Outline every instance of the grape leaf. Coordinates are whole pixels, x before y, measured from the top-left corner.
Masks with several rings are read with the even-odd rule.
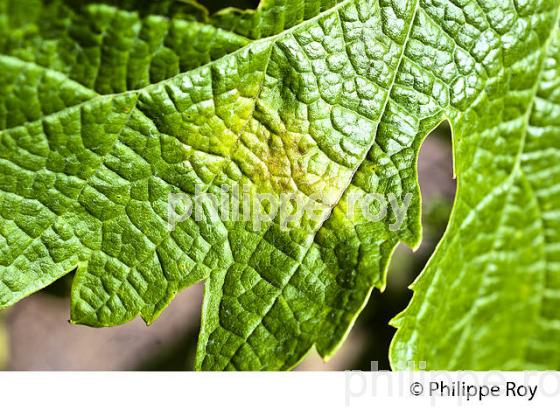
[[[560,32],[557,25],[551,37],[535,55],[538,60],[534,70],[527,66],[527,76],[532,75],[533,80],[511,78],[512,84],[533,86],[529,93],[519,90],[516,99],[526,108],[523,117],[501,118],[500,128],[515,139],[506,139],[499,144],[515,144],[509,156],[493,148],[485,154],[475,153],[467,162],[463,161],[461,144],[456,147],[456,169],[461,185],[458,189],[453,213],[448,230],[421,276],[413,286],[414,296],[410,306],[393,321],[399,329],[392,343],[391,356],[394,368],[419,367],[435,369],[468,369],[539,370],[560,368],[560,218],[558,207],[560,196]],[[477,165],[480,157],[490,155],[495,165],[483,174]],[[481,181],[476,187],[473,181],[489,177],[493,179],[491,185]]]
[[[77,268],[72,288],[71,321],[94,326],[115,326],[139,315],[150,324],[182,287],[206,280],[196,367],[200,369],[286,369],[295,366],[313,345],[327,359],[340,345],[375,286],[383,289],[387,264],[398,241],[417,247],[421,236],[419,191],[415,163],[424,136],[446,118],[453,127],[458,193],[450,227],[422,279],[410,308],[396,322],[400,327],[392,352],[393,359],[427,360],[429,367],[521,368],[528,362],[517,355],[523,345],[554,344],[548,329],[530,334],[525,327],[535,311],[554,315],[554,264],[546,252],[555,252],[554,160],[558,147],[558,111],[556,46],[558,1],[525,2],[424,0],[403,2],[387,0],[263,0],[256,11],[224,10],[211,17],[192,2],[74,1],[0,0],[0,252],[0,306],[8,306]],[[248,186],[248,203],[262,193],[289,194],[301,202],[313,198],[317,215],[299,215],[283,227],[280,215],[257,226],[252,222],[262,209],[249,207],[250,221],[216,219],[209,208],[200,220],[189,218],[168,229],[169,195],[222,192],[223,186]],[[393,196],[405,214],[390,206],[384,218],[373,220],[365,209],[348,210],[371,195]],[[535,183],[551,208],[546,221],[530,185]],[[556,368],[558,364],[543,354],[530,361]],[[484,350],[475,352],[479,335],[484,339]],[[535,300],[549,294],[546,304]],[[500,306],[493,320],[488,314]],[[494,339],[492,327],[500,323]]]

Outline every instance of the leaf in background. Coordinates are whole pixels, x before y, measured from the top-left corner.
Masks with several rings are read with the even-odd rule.
[[[398,241],[417,247],[421,232],[416,160],[421,142],[430,130],[447,117],[454,129],[455,165],[459,185],[452,224],[433,261],[443,255],[433,293],[414,297],[417,315],[404,315],[393,353],[394,359],[420,356],[431,367],[451,367],[455,340],[432,330],[447,296],[463,306],[448,315],[458,329],[488,335],[493,322],[466,313],[475,301],[483,307],[499,307],[501,328],[512,357],[529,336],[524,327],[539,309],[531,286],[543,297],[550,292],[536,278],[549,277],[547,288],[552,289],[558,273],[545,257],[548,243],[554,252],[554,215],[550,227],[538,230],[537,200],[531,194],[531,180],[550,183],[541,190],[554,193],[557,181],[537,167],[550,168],[559,144],[554,129],[556,115],[553,58],[558,2],[544,0],[516,6],[507,1],[469,2],[461,7],[445,0],[399,1],[342,0],[338,1],[264,0],[256,12],[225,11],[209,19],[172,13],[174,2],[158,3],[154,15],[130,6],[55,1],[49,2],[0,0],[0,68],[4,74],[0,81],[0,237],[0,304],[7,306],[77,267],[72,293],[72,321],[97,326],[117,325],[140,315],[149,323],[153,321],[182,287],[206,279],[197,361],[199,369],[284,369],[293,367],[314,344],[322,357],[330,357],[343,340],[374,286],[383,288],[389,258]],[[319,219],[303,215],[283,229],[279,217],[256,226],[250,222],[216,220],[209,212],[201,221],[186,219],[171,232],[166,228],[169,194],[220,193],[222,185],[249,187],[250,199],[262,193],[291,194],[302,201],[316,196]],[[371,194],[394,195],[401,205],[408,193],[413,197],[401,225],[392,207],[384,220],[374,222],[362,211],[348,212],[352,202]],[[473,354],[475,338],[465,337],[461,365],[466,368],[523,367],[525,361],[506,362],[503,344],[487,343],[483,354]],[[476,299],[459,287],[443,288],[457,278],[467,287],[484,279],[499,291]],[[483,253],[491,274],[470,262]],[[556,300],[549,297],[540,312],[556,312]],[[532,360],[541,366],[559,366],[541,355]],[[504,253],[492,252],[492,242],[503,238]],[[441,347],[429,351],[424,341],[436,337]]]

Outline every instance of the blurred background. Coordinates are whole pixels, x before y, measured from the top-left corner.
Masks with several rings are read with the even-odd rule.
[[[72,277],[68,275],[45,289],[21,301],[8,310],[0,312],[0,369],[21,370],[192,370],[197,339],[202,291],[201,283],[180,292],[155,323],[148,328],[140,318],[119,327],[97,329],[69,324],[69,292]],[[412,294],[408,287],[424,266],[444,231],[450,212],[455,191],[455,181],[452,176],[452,158],[449,128],[447,122],[434,131],[424,142],[419,157],[419,177],[423,201],[423,243],[415,253],[403,245],[399,245],[390,264],[386,290],[382,293],[376,290],[341,348],[327,364],[314,351],[298,366],[297,370],[370,370],[372,361],[378,361],[378,369],[389,369],[388,356],[389,345],[395,330],[387,322],[405,308]]]

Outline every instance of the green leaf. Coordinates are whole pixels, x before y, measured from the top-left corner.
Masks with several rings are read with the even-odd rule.
[[[549,39],[532,50],[532,55],[514,63],[526,72],[508,79],[510,86],[518,88],[511,97],[499,103],[503,109],[489,109],[489,115],[495,115],[501,122],[467,143],[460,138],[473,138],[468,129],[462,132],[459,124],[455,130],[455,157],[458,180],[457,196],[450,224],[445,235],[421,276],[413,286],[414,296],[410,306],[393,321],[399,329],[393,341],[391,352],[393,367],[397,368],[421,366],[430,369],[469,369],[538,370],[560,369],[560,165],[560,32],[557,25]],[[508,113],[515,105],[523,109],[519,115]]]
[[[430,367],[522,368],[529,360],[511,360],[525,345],[554,344],[554,327],[529,333],[526,328],[534,317],[557,312],[553,289],[558,273],[553,261],[557,236],[555,156],[558,151],[558,63],[556,51],[558,2],[546,0],[518,4],[502,1],[453,3],[447,0],[398,1],[348,0],[263,0],[256,11],[225,10],[209,17],[191,2],[100,2],[0,0],[0,256],[0,306],[8,306],[78,267],[72,290],[71,321],[96,326],[117,325],[140,315],[150,324],[181,288],[205,279],[205,291],[196,366],[200,369],[286,369],[295,366],[313,345],[327,359],[340,345],[374,287],[383,288],[389,258],[398,241],[417,247],[421,236],[419,191],[415,163],[424,136],[446,118],[453,127],[458,192],[450,228],[422,279],[411,306],[398,322],[400,328],[393,350],[393,359],[427,360]],[[202,218],[189,218],[168,229],[169,195],[221,194],[223,186],[249,188],[240,205],[248,205],[249,221],[215,218],[208,205]],[[302,203],[312,197],[315,213],[298,215],[284,227],[281,215],[258,224],[253,223],[267,205],[253,201],[261,194],[290,195]],[[366,209],[353,209],[353,204],[367,202],[371,194],[393,199],[406,213],[390,205],[384,218],[372,219]],[[559,367],[547,349],[535,362],[547,367]],[[463,350],[455,363],[452,350],[460,345]],[[493,319],[487,314],[500,305]]]

